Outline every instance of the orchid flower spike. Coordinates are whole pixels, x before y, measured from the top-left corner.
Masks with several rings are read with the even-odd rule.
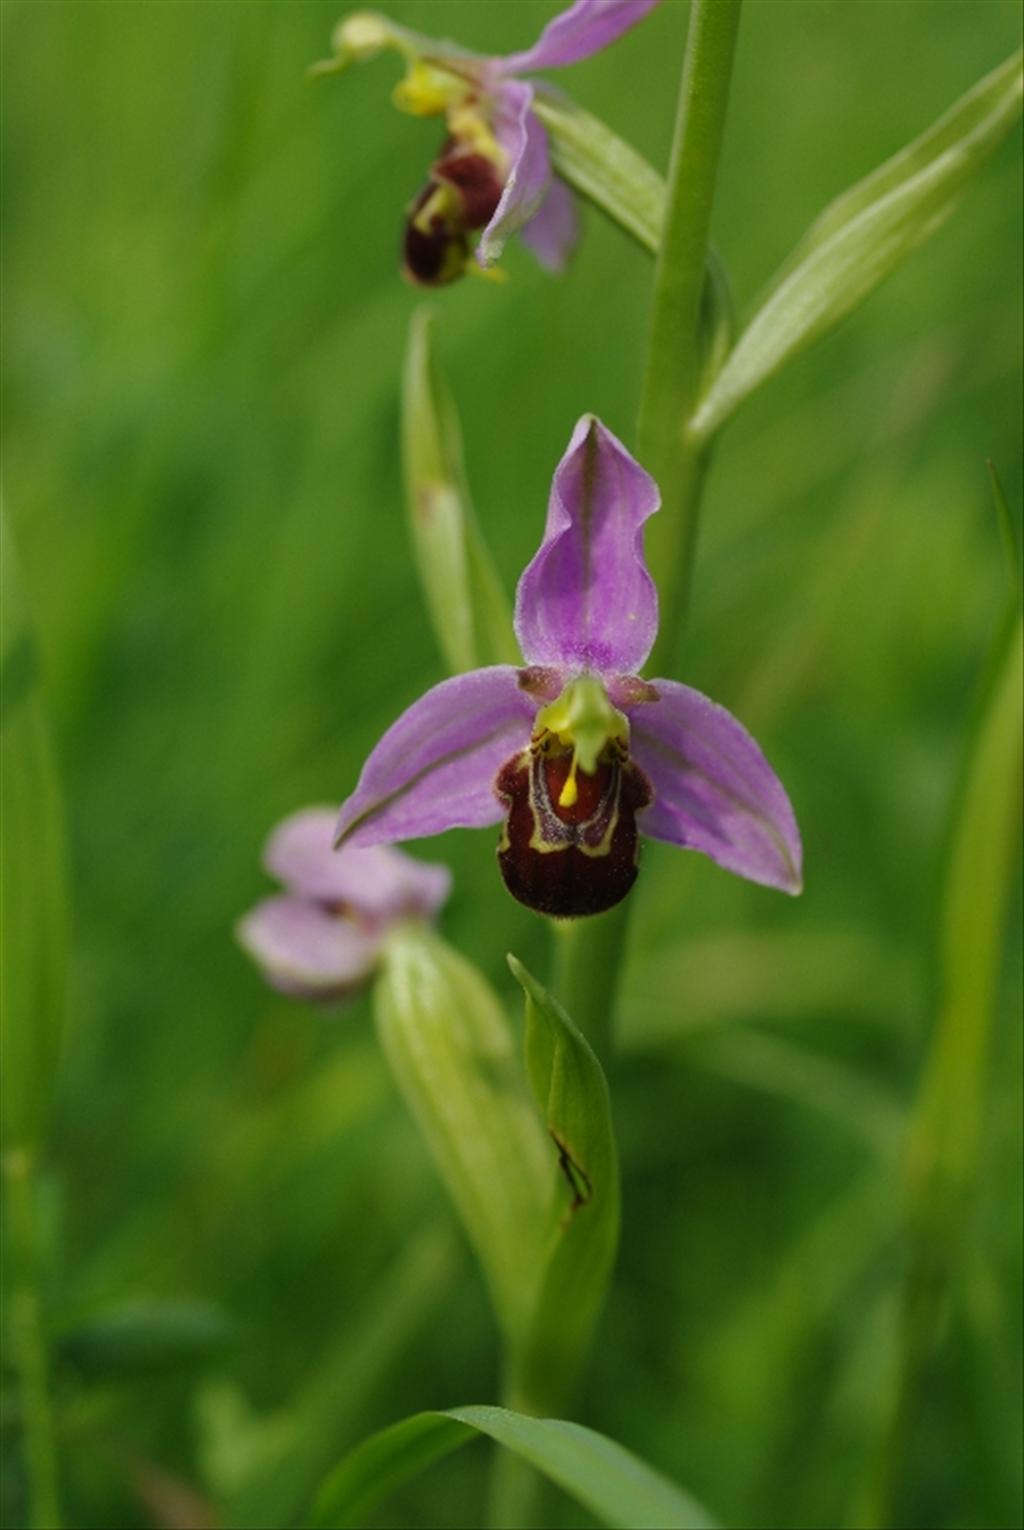
[[[801,842],[789,798],[755,741],[728,711],[677,681],[638,677],[658,632],[657,594],[642,553],[643,524],[661,504],[656,484],[595,416],[582,417],[553,478],[544,538],[518,585],[514,625],[526,666],[491,666],[445,680],[416,701],[385,734],[367,760],[355,791],[342,806],[336,842],[344,847],[377,845],[462,828],[504,823],[497,855],[506,886],[523,904],[557,918],[599,913],[623,899],[637,876],[638,833],[707,855],[730,872],[793,894],[801,890]]]
[[[503,57],[487,57],[411,32],[372,12],[355,12],[341,21],[332,39],[336,57],[314,68],[317,73],[335,72],[392,47],[407,60],[407,75],[394,92],[395,105],[412,115],[444,117],[447,133],[426,185],[409,209],[404,235],[404,272],[412,282],[432,286],[448,284],[473,268],[469,235],[483,230],[475,253],[479,268],[488,269],[498,260],[509,237],[518,232],[546,270],[561,271],[578,238],[578,215],[572,193],[552,172],[546,131],[532,108],[538,85],[518,77],[525,73],[572,64],[608,47],[649,12],[658,0],[577,0],[548,24],[531,48]]]
[[[451,875],[446,866],[418,861],[398,850],[386,847],[332,849],[336,811],[327,807],[311,807],[295,813],[279,824],[267,840],[263,860],[266,870],[283,884],[285,892],[261,901],[237,923],[236,937],[273,987],[296,998],[329,1002],[353,997],[373,976],[383,941],[391,927],[410,918],[430,919],[441,907],[450,893]]]

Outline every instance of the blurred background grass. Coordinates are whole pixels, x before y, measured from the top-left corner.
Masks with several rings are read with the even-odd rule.
[[[332,1020],[270,995],[232,942],[232,920],[264,890],[258,850],[273,821],[303,803],[341,800],[385,723],[439,673],[402,537],[397,444],[398,369],[415,295],[395,271],[399,222],[436,146],[436,129],[390,110],[391,60],[313,85],[303,71],[326,51],[338,4],[8,0],[4,8],[5,496],[39,626],[72,840],[74,931],[71,1006],[46,1198],[57,1330],[125,1302],[189,1299],[231,1338],[213,1359],[151,1374],[93,1375],[70,1355],[60,1375],[62,1464],[71,1524],[201,1523],[175,1496],[187,1482],[243,1526],[287,1523],[333,1456],[364,1433],[413,1409],[495,1397],[494,1340],[479,1280],[376,1052],[365,1003]],[[652,846],[639,885],[615,1103],[624,1166],[625,1226],[619,1273],[577,1414],[678,1477],[733,1525],[825,1525],[847,1520],[891,1391],[900,1185],[897,1148],[934,1017],[933,938],[944,838],[977,683],[1006,589],[985,458],[1020,507],[1020,195],[1017,144],[996,156],[954,220],[857,315],[743,410],[721,444],[709,487],[684,678],[724,701],[756,731],[790,790],[805,834],[808,891],[797,905]],[[714,230],[743,310],[822,204],[916,133],[1019,43],[1020,10],[1011,0],[751,1],[744,16]],[[510,586],[538,540],[551,472],[578,414],[591,409],[631,439],[652,270],[640,251],[594,214],[571,275],[554,283],[512,248],[504,286],[468,280],[436,297],[438,348],[463,414],[470,478],[487,533]],[[927,1383],[897,1516],[906,1525],[1017,1525],[1020,1511],[1020,939],[1012,936],[1001,987],[982,1179],[971,1217],[969,1275]],[[687,8],[671,0],[615,50],[563,76],[572,93],[663,167]],[[544,970],[544,930],[500,891],[486,833],[431,844],[458,873],[444,930],[512,996],[503,951]],[[388,7],[402,22],[491,52],[525,45],[555,6],[426,0]],[[475,1524],[486,1453],[476,1448],[410,1487],[381,1524]],[[4,1475],[7,1524],[23,1514],[17,1465]]]

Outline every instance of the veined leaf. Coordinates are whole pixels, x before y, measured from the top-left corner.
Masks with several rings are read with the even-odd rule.
[[[531,1321],[544,1258],[556,1159],[527,1088],[507,1018],[494,993],[475,968],[423,925],[410,924],[389,936],[375,995],[376,1023],[385,1054],[482,1265],[501,1326],[512,1349],[519,1347]]]
[[[526,997],[526,1061],[530,1083],[558,1156],[561,1175],[555,1189],[552,1221],[541,1284],[515,1379],[524,1399],[542,1399],[544,1407],[563,1404],[586,1351],[593,1325],[606,1291],[617,1246],[619,1226],[619,1177],[607,1082],[592,1048],[563,1009],[514,956],[508,962]]]
[[[2,706],[0,732],[3,753],[2,790],[2,844],[0,848],[0,1035],[2,1039],[2,1137],[4,1149],[34,1148],[44,1128],[57,1065],[64,1012],[67,929],[67,897],[61,805],[41,687],[38,653],[22,589],[18,566],[5,521],[0,521],[0,559],[2,563]]]
[[[971,176],[984,164],[1020,117],[1022,98],[1022,57],[1019,51],[976,85],[921,136],[840,197],[820,216],[775,278],[764,301],[746,327],[696,411],[690,427],[699,438],[713,437],[742,401],[794,356],[837,324],[859,304],[950,215]]]
[[[422,309],[412,316],[405,361],[402,396],[402,445],[408,524],[415,561],[435,635],[449,669],[455,673],[492,663],[519,662],[508,601],[473,510],[465,474],[461,432],[453,400],[436,363],[431,342],[432,317]]]
[[[559,1419],[535,1419],[503,1409],[480,1406],[417,1414],[368,1438],[344,1457],[323,1486],[309,1523],[318,1530],[359,1525],[373,1508],[410,1478],[480,1434],[487,1435],[526,1460],[592,1512],[606,1525],[644,1530],[710,1530],[714,1523],[705,1509],[680,1488],[623,1447],[590,1429]]]

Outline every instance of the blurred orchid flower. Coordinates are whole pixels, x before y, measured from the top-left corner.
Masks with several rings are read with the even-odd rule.
[[[581,418],[553,480],[544,538],[518,585],[514,626],[527,667],[500,665],[470,671],[434,686],[402,715],[370,753],[355,791],[341,808],[337,844],[369,846],[505,821],[497,858],[511,894],[537,911],[560,917],[597,913],[622,900],[637,876],[638,824],[644,835],[702,853],[741,877],[795,894],[801,890],[801,843],[789,799],[757,744],[732,715],[697,691],[672,680],[642,680],[637,673],[651,651],[658,625],[657,594],[642,553],[643,524],[660,506],[658,487],[619,441],[593,415]]]
[[[430,919],[441,907],[450,893],[451,875],[444,865],[424,863],[390,847],[332,849],[336,811],[326,807],[311,807],[295,813],[278,825],[266,843],[263,860],[266,870],[283,884],[285,892],[262,901],[238,921],[236,936],[272,986],[293,997],[334,1002],[355,995],[373,976],[383,939],[394,925],[410,918]]]
[[[530,71],[567,66],[604,49],[642,19],[659,0],[578,0],[550,22],[531,48],[502,57],[487,57],[409,31],[372,12],[358,12],[342,20],[334,35],[335,58],[316,67],[316,72],[335,72],[390,47],[406,57],[409,72],[393,93],[395,104],[412,115],[445,117],[447,136],[426,185],[409,210],[404,237],[404,272],[413,282],[430,286],[447,284],[471,269],[469,234],[482,229],[475,260],[485,270],[498,259],[509,236],[518,232],[546,270],[561,271],[579,236],[578,215],[572,193],[552,172],[546,131],[532,108],[536,85],[518,77]]]

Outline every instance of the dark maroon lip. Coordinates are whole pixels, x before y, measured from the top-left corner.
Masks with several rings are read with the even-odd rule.
[[[408,212],[403,237],[403,272],[414,284],[426,286],[443,286],[457,279],[463,274],[469,253],[469,245],[465,230],[449,216],[437,214],[431,218],[427,229],[422,228],[417,220],[437,187],[432,179],[416,198]]]
[[[536,747],[509,761],[497,775],[496,792],[509,808],[497,859],[508,891],[521,903],[547,916],[564,918],[594,915],[614,906],[630,892],[638,873],[638,834],[635,815],[653,799],[644,773],[617,749],[611,746],[592,774],[577,772],[578,797],[570,807],[558,801],[572,762],[568,751],[545,756]]]
[[[481,153],[457,149],[441,156],[433,167],[432,178],[452,186],[459,194],[462,206],[462,215],[465,228],[473,230],[485,227],[494,214],[500,201],[503,189],[503,181],[494,163]]]
[[[499,205],[504,188],[504,180],[497,164],[456,137],[448,136],[431,168],[428,181],[408,211],[403,242],[403,268],[407,277],[420,286],[446,286],[464,274],[470,251],[469,234],[487,226]],[[445,208],[430,217],[428,227],[423,228],[421,216],[431,197],[441,186],[448,192]]]

